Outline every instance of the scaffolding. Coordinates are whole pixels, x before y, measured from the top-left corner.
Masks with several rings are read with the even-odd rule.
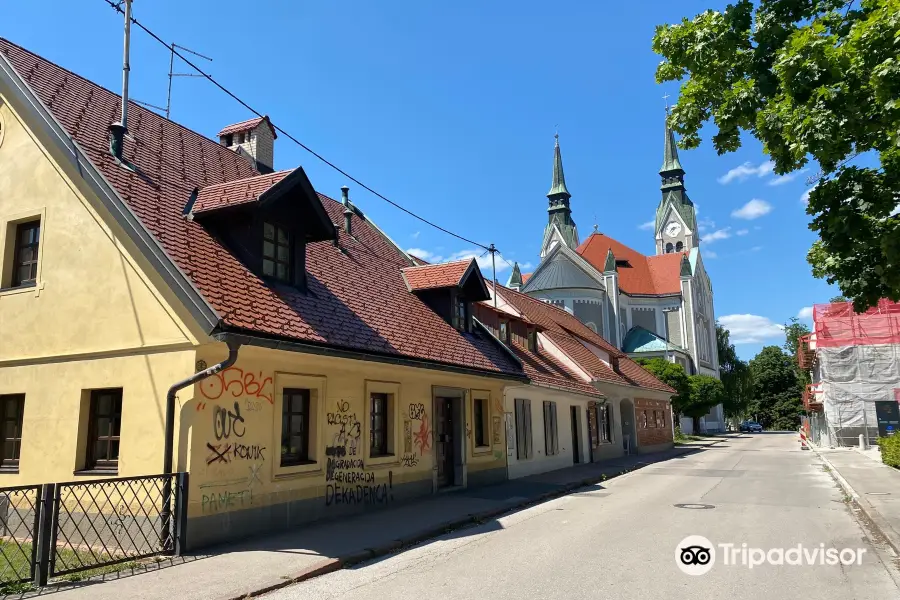
[[[813,385],[804,396],[806,409],[814,411],[821,406],[829,440],[838,446],[855,445],[862,434],[870,444],[878,435],[875,401],[896,400],[900,395],[900,304],[881,299],[877,306],[863,313],[854,313],[851,303],[820,304],[814,307],[814,334],[801,339],[798,360],[802,367],[811,367]]]

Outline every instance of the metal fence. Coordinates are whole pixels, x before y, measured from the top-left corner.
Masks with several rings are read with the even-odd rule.
[[[32,582],[45,586],[50,578],[138,560],[156,555],[179,554],[183,547],[186,523],[188,473],[56,483],[0,489],[0,514],[3,530],[0,539],[0,584]]]

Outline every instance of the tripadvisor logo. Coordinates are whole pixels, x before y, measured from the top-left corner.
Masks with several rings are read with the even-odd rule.
[[[748,546],[748,544],[722,543],[715,545],[703,536],[692,535],[685,538],[675,548],[676,563],[680,570],[686,574],[694,576],[703,575],[710,571],[717,562],[725,566],[738,566],[750,569],[764,565],[817,566],[841,566],[861,565],[866,548],[849,548],[839,549],[821,544],[817,546],[806,546],[799,544],[786,548],[774,548],[766,549]]]

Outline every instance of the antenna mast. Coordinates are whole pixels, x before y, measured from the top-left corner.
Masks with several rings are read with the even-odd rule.
[[[168,75],[168,84],[167,101],[165,111],[166,119],[170,118],[171,107],[172,87],[173,77],[203,77],[202,75],[191,73],[174,73],[174,60],[176,55],[175,50],[177,48],[183,50],[212,63],[213,59],[173,42],[170,45],[170,63]]]
[[[130,28],[132,17],[132,0],[124,0],[125,8],[124,40],[123,61],[122,90],[122,103],[120,124],[123,130],[127,131],[127,108],[129,92],[129,83],[130,63],[129,59],[130,49]]]

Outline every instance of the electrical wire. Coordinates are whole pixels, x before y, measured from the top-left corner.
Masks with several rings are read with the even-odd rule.
[[[493,246],[487,246],[474,241],[453,232],[417,214],[388,198],[345,171],[318,153],[285,130],[270,121],[274,129],[328,166],[369,192],[416,219],[447,234],[467,243],[477,246],[487,251],[497,251]],[[215,86],[258,117],[262,118],[265,116],[221,84],[178,51],[164,41],[150,29],[132,17],[131,22],[138,27],[167,49]],[[108,5],[119,13],[124,15],[124,11],[121,7],[121,2],[116,3],[112,0],[104,0]]]

